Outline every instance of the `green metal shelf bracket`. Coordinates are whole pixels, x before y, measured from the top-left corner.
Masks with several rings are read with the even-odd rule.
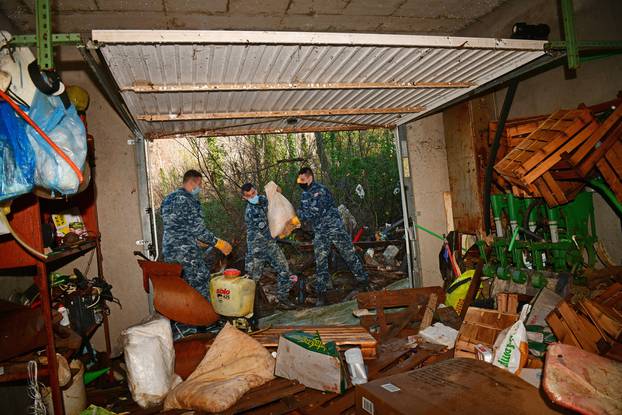
[[[36,16],[36,35],[21,35],[13,36],[10,44],[14,46],[36,46],[37,52],[37,63],[42,70],[49,70],[54,68],[54,56],[53,47],[60,45],[73,45],[82,44],[81,34],[74,33],[52,34],[50,0],[35,0],[36,6],[35,12]]]
[[[618,54],[622,54],[622,41],[583,41],[577,40],[575,27],[573,3],[572,0],[560,0],[564,32],[565,41],[550,41],[545,46],[546,51],[565,51],[567,58],[567,64],[569,69],[577,69],[582,62],[613,56]]]

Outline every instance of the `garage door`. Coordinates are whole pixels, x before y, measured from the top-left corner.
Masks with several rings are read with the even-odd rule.
[[[223,31],[125,31],[95,30],[91,33],[120,90],[128,109],[146,138],[169,138],[185,136],[232,135],[289,132],[352,130],[395,127],[422,115],[544,55],[543,41],[403,35],[330,33]]]

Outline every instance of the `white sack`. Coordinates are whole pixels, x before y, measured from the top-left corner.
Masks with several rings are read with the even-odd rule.
[[[227,323],[217,336],[204,357],[195,370],[187,379],[172,390],[167,397],[164,404],[164,410],[177,409],[189,409],[212,413],[225,411],[234,405],[242,395],[252,388],[260,386],[274,378],[275,361],[268,350],[255,339]]]
[[[286,227],[296,215],[295,209],[292,205],[281,193],[277,191],[278,187],[272,180],[264,186],[264,188],[268,202],[268,219],[271,236],[274,238],[284,233]]]
[[[143,323],[130,327],[121,333],[128,378],[129,388],[133,399],[143,408],[155,406],[162,402],[170,390],[182,380],[174,372],[175,352],[173,346],[172,330],[168,319],[159,315],[155,315]]]
[[[528,359],[528,343],[527,334],[524,322],[530,310],[530,304],[525,304],[522,309],[519,320],[512,325],[509,329],[506,329],[499,334],[495,343],[493,365],[505,369],[510,372],[518,375]]]

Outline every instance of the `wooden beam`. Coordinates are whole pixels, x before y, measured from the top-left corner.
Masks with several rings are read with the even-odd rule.
[[[363,128],[359,125],[341,125],[339,126],[291,127],[286,127],[282,128],[278,127],[242,128],[234,129],[205,129],[192,131],[173,133],[151,133],[147,135],[150,140],[159,139],[175,139],[194,138],[224,136],[235,136],[252,135],[273,134],[301,133],[314,132],[347,131],[356,131],[383,128],[377,126],[370,126]],[[395,127],[394,125],[386,125],[384,128],[391,129]]]
[[[147,82],[136,81],[132,85],[121,88],[122,91],[130,91],[138,93],[197,92],[240,91],[269,91],[292,90],[328,90],[377,89],[443,89],[466,88],[478,86],[472,82],[364,82],[342,83],[308,83],[302,82],[280,83],[245,83],[237,84],[233,83],[219,84],[206,83],[196,84],[178,84],[164,85],[154,84]]]
[[[153,122],[178,121],[213,120],[238,119],[261,118],[277,118],[315,116],[334,116],[357,115],[384,114],[401,114],[422,112],[426,109],[421,106],[415,106],[411,107],[366,108],[330,108],[320,109],[298,110],[262,111],[238,112],[189,113],[177,114],[143,114],[136,117],[139,120]]]

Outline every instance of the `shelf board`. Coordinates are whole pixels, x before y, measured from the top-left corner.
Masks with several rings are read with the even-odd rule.
[[[78,244],[76,246],[58,251],[54,251],[50,253],[45,261],[47,263],[51,263],[66,257],[78,254],[84,253],[96,247],[96,240],[88,240]]]

